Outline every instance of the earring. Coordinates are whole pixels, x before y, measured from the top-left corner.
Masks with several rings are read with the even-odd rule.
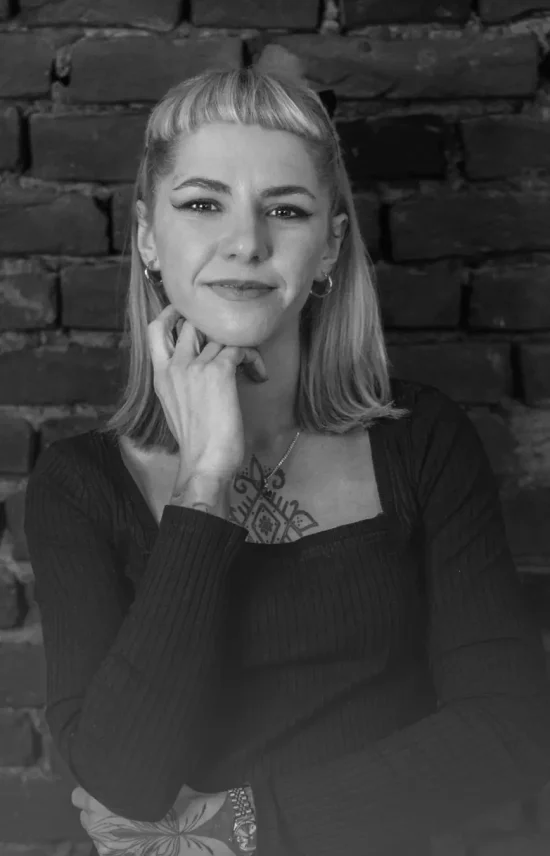
[[[145,264],[144,270],[144,274],[146,279],[152,287],[158,286],[162,284],[162,278],[159,273],[159,279],[155,279],[153,276],[153,270],[146,265]]]
[[[332,291],[333,285],[333,281],[330,275],[331,274],[327,274],[326,279],[329,285],[328,290],[327,290],[321,294],[317,293],[312,289],[310,290],[310,294],[321,299],[325,297]]]

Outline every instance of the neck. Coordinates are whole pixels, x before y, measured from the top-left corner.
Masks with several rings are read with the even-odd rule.
[[[300,367],[300,342],[297,333],[272,342],[268,342],[258,347],[267,370],[268,380],[263,383],[257,383],[251,380],[244,374],[239,375],[237,386],[243,421],[245,441],[245,461],[253,454],[262,457],[282,455],[294,437],[298,428],[294,414]]]

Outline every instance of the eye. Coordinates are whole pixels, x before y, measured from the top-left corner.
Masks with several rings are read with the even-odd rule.
[[[196,211],[200,212],[204,210],[195,208],[193,206],[200,206],[217,205],[217,203],[212,200],[199,199],[201,200],[195,200],[177,205],[174,206],[175,208]],[[203,213],[212,213],[207,211]]]
[[[272,211],[286,211],[291,213],[293,215],[290,217],[286,216],[279,219],[303,219],[312,215],[302,209],[291,206],[283,205],[279,205]]]
[[[217,213],[212,210],[212,206],[219,211],[220,205],[216,200],[202,199],[198,199],[179,204],[175,204],[174,207],[179,210],[189,210],[197,213],[204,214]],[[295,206],[283,205],[279,205],[270,211],[274,212],[286,212],[286,215],[276,217],[276,219],[305,219],[313,216],[308,212]]]

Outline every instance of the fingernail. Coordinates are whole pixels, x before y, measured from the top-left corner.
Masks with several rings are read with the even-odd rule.
[[[243,365],[243,370],[246,375],[252,380],[257,383],[261,383],[264,382],[265,378],[258,368],[255,363],[248,363]]]

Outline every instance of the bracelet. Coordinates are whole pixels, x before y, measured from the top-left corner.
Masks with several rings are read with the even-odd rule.
[[[230,788],[228,794],[230,798],[234,812],[233,829],[233,836],[240,853],[255,853],[256,849],[256,833],[257,829],[256,820],[254,809],[245,787]]]

